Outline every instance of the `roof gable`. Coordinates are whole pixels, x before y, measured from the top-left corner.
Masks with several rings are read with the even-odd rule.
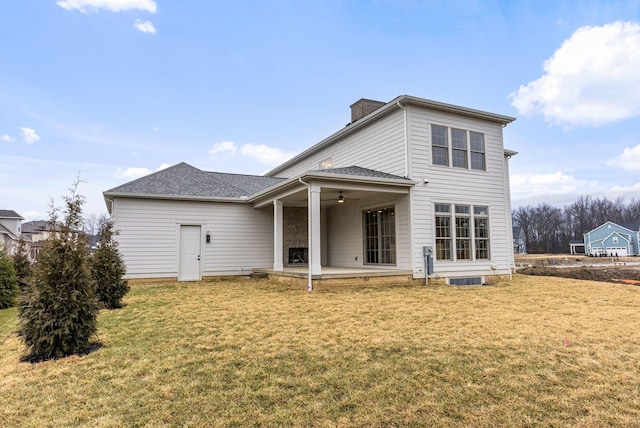
[[[615,223],[611,221],[608,221],[603,224],[584,234],[589,236],[593,235],[597,235],[602,234],[605,229],[609,229],[613,228],[615,231],[619,231],[620,229],[624,229],[624,231],[633,232],[638,232],[640,228],[638,224],[628,224],[624,225]]]
[[[238,198],[246,198],[257,192],[284,180],[280,178],[203,171],[183,162],[176,165],[129,182],[104,192],[105,196],[111,195],[126,196],[151,196],[175,198]]]

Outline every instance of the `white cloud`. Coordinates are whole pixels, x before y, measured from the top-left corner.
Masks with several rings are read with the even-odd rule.
[[[606,163],[610,166],[620,167],[625,170],[632,171],[640,171],[640,144],[633,147],[626,147],[621,154],[613,159]]]
[[[221,142],[214,144],[208,152],[212,158],[224,158],[236,155],[237,148],[234,142],[230,141],[224,141],[226,142]]]
[[[135,167],[121,168],[116,168],[115,176],[118,178],[135,179],[155,172],[150,169],[145,167]],[[155,171],[156,172],[167,168],[173,165],[165,163],[159,166]]]
[[[20,127],[20,130],[22,134],[24,140],[27,144],[31,144],[40,140],[41,139],[39,135],[37,135],[36,131],[33,129],[25,127]]]
[[[511,192],[512,200],[516,201],[526,199],[535,200],[541,198],[546,198],[552,196],[589,194],[598,189],[598,182],[594,181],[582,180],[559,171],[558,172],[539,174],[514,174],[510,176]]]
[[[144,21],[144,22],[137,19],[134,24],[134,27],[140,31],[144,33],[156,34],[154,33],[158,32],[151,21]]]
[[[0,141],[7,142],[13,142],[15,141],[15,137],[11,136],[7,134],[4,134],[0,136]]]
[[[141,167],[129,167],[127,168],[116,168],[115,176],[118,178],[123,178],[132,179],[141,177],[149,174],[152,172],[150,169]]]
[[[246,156],[256,160],[265,165],[277,165],[286,161],[293,157],[296,153],[287,153],[277,148],[267,146],[262,144],[258,145],[250,144],[245,144],[240,148],[240,153]]]
[[[640,43],[640,24],[635,22],[618,22],[600,26],[585,26],[576,30],[544,64],[544,75],[511,93],[512,104],[522,115],[543,115],[550,123],[568,126],[596,126],[640,115]]]
[[[67,10],[71,10],[75,9],[85,14],[96,12],[100,9],[104,9],[112,12],[116,12],[134,9],[146,11],[154,14],[158,8],[154,0],[60,0],[56,3],[61,7]]]
[[[640,194],[640,182],[639,182],[629,186],[615,186],[610,189],[603,195],[610,199],[622,198],[628,200],[634,199],[638,200],[638,194]]]
[[[27,211],[19,214],[27,221],[48,220],[49,218],[49,214],[44,212],[34,211]]]

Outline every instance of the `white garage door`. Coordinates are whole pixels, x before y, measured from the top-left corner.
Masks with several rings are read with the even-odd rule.
[[[627,248],[625,247],[607,247],[606,251],[608,255],[621,256],[627,256]]]

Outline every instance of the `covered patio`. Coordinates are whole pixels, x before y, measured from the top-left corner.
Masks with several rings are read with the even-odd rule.
[[[400,277],[405,284],[412,276],[409,225],[409,189],[416,183],[406,178],[358,167],[308,171],[302,176],[287,180],[264,192],[252,202],[257,209],[273,209],[274,243],[273,264],[270,268],[254,269],[254,273],[267,274],[270,278],[291,282],[306,281],[309,288],[313,287],[312,281],[343,283],[354,280],[366,282],[376,278],[392,279]]]

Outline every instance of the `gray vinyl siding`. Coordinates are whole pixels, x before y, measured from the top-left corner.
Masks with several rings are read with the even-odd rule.
[[[254,209],[250,204],[117,198],[114,203],[113,214],[119,247],[126,265],[128,278],[178,277],[179,259],[180,225],[201,225],[202,245],[201,268],[202,276],[229,275],[247,275],[254,267],[270,267],[273,263],[273,215],[271,209]],[[211,243],[205,244],[205,235],[208,230],[211,235]]]
[[[424,263],[422,247],[426,245],[435,247],[435,232],[433,207],[435,203],[447,203],[471,205],[489,206],[490,260],[466,261],[435,261],[434,268],[435,274],[443,277],[476,275],[509,274],[513,263],[512,242],[510,235],[511,223],[509,188],[502,136],[502,128],[500,124],[411,106],[408,111],[409,129],[410,178],[420,183],[411,189],[413,248],[413,261],[414,277],[424,277]],[[432,165],[430,124],[456,128],[483,133],[485,138],[486,171]],[[425,177],[429,182],[424,184]]]
[[[349,135],[345,138],[315,153],[278,173],[278,177],[293,177],[302,174],[307,171],[320,169],[319,163],[331,157],[333,168],[352,166],[359,166],[401,176],[405,176],[404,121],[402,111],[396,111],[365,127]]]

